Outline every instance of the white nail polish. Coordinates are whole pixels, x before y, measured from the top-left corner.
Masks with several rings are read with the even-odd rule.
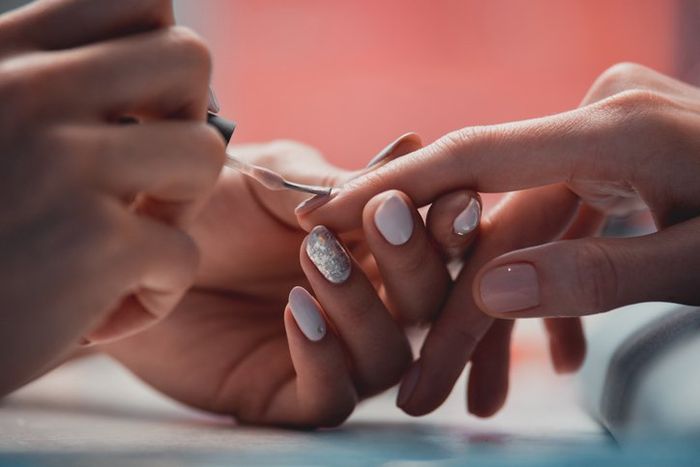
[[[480,222],[481,212],[481,207],[476,198],[471,198],[467,206],[455,219],[453,223],[453,229],[454,233],[461,236],[466,235],[476,229]]]
[[[413,232],[414,226],[413,218],[408,206],[402,198],[395,194],[393,194],[385,199],[376,211],[374,217],[374,221],[375,225],[386,241],[393,245],[397,246],[405,244],[411,237]]]
[[[294,287],[289,294],[289,305],[293,316],[302,333],[312,342],[320,341],[326,335],[326,324],[315,302],[307,290],[301,287]]]
[[[333,234],[325,226],[316,226],[310,233],[307,239],[306,246],[306,252],[308,256],[322,275],[329,281],[335,284],[339,284],[344,282],[349,278],[351,270],[351,262],[349,256],[343,247]]]

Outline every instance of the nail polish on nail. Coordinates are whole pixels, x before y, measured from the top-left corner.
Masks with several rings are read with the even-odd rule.
[[[411,238],[414,228],[413,218],[408,206],[402,198],[396,194],[392,194],[384,200],[375,212],[374,219],[375,225],[386,241],[393,245],[397,246],[405,244]]]
[[[420,375],[420,362],[415,362],[402,381],[397,398],[397,406],[402,407],[409,401],[417,385]]]
[[[315,195],[305,200],[301,203],[295,208],[295,215],[304,215],[314,210],[327,203],[336,196],[339,190],[334,188],[330,195]]]
[[[405,134],[404,134],[399,137],[384,148],[376,155],[370,160],[366,167],[367,168],[371,168],[383,162],[387,158],[392,155],[395,149],[405,140],[410,137],[418,136],[414,133],[410,132]]]
[[[312,342],[318,342],[326,335],[326,325],[321,313],[312,297],[306,289],[299,287],[294,287],[289,294],[289,305],[293,316],[302,333]]]
[[[477,199],[472,197],[465,208],[455,219],[453,223],[453,230],[456,235],[463,236],[468,234],[477,228],[480,222],[481,214],[481,206]]]
[[[336,284],[340,284],[344,282],[349,278],[351,270],[351,262],[348,254],[343,247],[330,230],[323,226],[315,226],[307,238],[306,247],[306,252],[308,256],[322,275],[330,282]]]
[[[517,263],[494,268],[483,275],[479,288],[481,299],[489,311],[503,313],[524,310],[539,305],[540,296],[537,273],[533,265],[526,263]]]

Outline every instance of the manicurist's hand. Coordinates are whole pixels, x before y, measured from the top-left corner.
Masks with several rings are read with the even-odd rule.
[[[233,415],[239,422],[300,427],[335,426],[347,418],[358,401],[397,384],[413,360],[403,326],[432,320],[446,297],[450,281],[443,259],[428,237],[423,222],[407,195],[392,190],[373,197],[362,210],[363,219],[356,230],[340,237],[321,225],[307,234],[297,224],[295,208],[305,197],[295,192],[272,192],[236,172],[225,171],[209,203],[197,220],[192,232],[203,253],[196,285],[171,316],[149,330],[104,348],[137,375],[172,398],[206,410]],[[339,184],[358,174],[341,171],[325,162],[315,150],[297,143],[276,142],[235,147],[238,157],[276,170],[293,180],[314,184]],[[382,151],[383,161],[417,149],[421,142],[410,134]]]
[[[448,135],[429,146],[348,184],[334,199],[301,218],[306,228],[321,221],[338,231],[355,228],[365,202],[377,193],[394,188],[409,194],[418,206],[430,203],[444,193],[464,187],[483,192],[523,190],[505,202],[493,215],[494,234],[482,225],[481,240],[461,274],[444,311],[424,346],[419,363],[421,377],[405,410],[419,415],[433,409],[444,399],[462,367],[474,352],[474,347],[492,325],[478,310],[498,318],[577,316],[604,311],[639,301],[660,300],[696,304],[700,302],[695,271],[700,257],[700,183],[700,90],[640,66],[625,64],[610,69],[596,81],[579,109],[545,118],[507,124],[463,129]],[[650,208],[660,232],[631,239],[608,239],[592,237],[606,214],[623,215],[644,207]]]
[[[220,172],[224,154],[221,138],[205,124],[210,61],[206,46],[190,32],[174,27],[170,0],[130,0],[111,2],[54,0],[37,2],[0,18],[0,196],[0,322],[0,395],[7,393],[52,365],[81,340],[104,341],[133,332],[165,316],[193,281],[198,259],[197,246],[182,229],[204,202]]]

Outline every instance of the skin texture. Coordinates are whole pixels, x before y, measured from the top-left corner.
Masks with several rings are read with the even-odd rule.
[[[620,64],[606,71],[594,84],[579,109],[540,119],[454,131],[427,147],[347,184],[336,198],[299,219],[305,228],[318,222],[340,231],[355,229],[365,200],[392,187],[406,193],[421,207],[454,190],[466,188],[483,192],[521,191],[507,198],[482,224],[479,244],[475,245],[445,307],[421,351],[421,370],[430,376],[419,380],[413,397],[403,407],[407,412],[418,415],[432,411],[444,400],[467,361],[472,360],[468,407],[478,415],[490,415],[502,405],[507,387],[507,332],[491,331],[499,322],[492,318],[571,317],[606,311],[626,304],[654,300],[700,304],[696,283],[700,197],[697,175],[700,170],[700,90],[635,64]],[[480,281],[484,274],[496,267],[522,263],[533,265],[537,273],[540,303],[528,309],[505,314],[487,307],[481,296]],[[606,214],[624,215],[646,206],[652,211],[659,233],[632,239],[603,239],[594,238]],[[569,319],[547,320],[553,348],[566,341],[574,342],[552,356],[557,369],[574,369],[581,361],[583,345],[578,321]],[[488,354],[491,361],[482,365],[474,361]],[[490,393],[491,403],[473,402]],[[479,347],[489,342],[490,352],[480,353]]]
[[[196,244],[183,230],[205,201],[221,169],[225,149],[220,137],[204,124],[211,61],[204,43],[189,31],[174,27],[170,1],[136,0],[103,3],[84,0],[38,1],[0,18],[0,97],[4,110],[0,116],[0,195],[6,201],[0,209],[0,342],[0,397],[45,371],[75,349],[80,340],[103,341],[132,333],[167,315],[193,281],[198,259]],[[123,125],[116,122],[126,114],[141,121],[140,125]]]
[[[405,195],[397,192],[382,193],[370,200],[363,211],[363,222],[357,231],[347,233],[340,238],[353,260],[350,278],[337,285],[326,280],[305,254],[306,232],[299,227],[293,210],[305,197],[295,192],[272,192],[238,173],[225,171],[210,201],[191,229],[203,255],[195,286],[167,319],[142,334],[102,347],[142,379],[176,400],[210,411],[232,415],[240,422],[305,428],[338,425],[349,416],[357,402],[397,384],[411,363],[412,357],[403,326],[433,320],[449,290],[450,280],[443,260],[431,241],[419,214]],[[315,184],[340,184],[356,175],[329,166],[315,150],[301,144],[285,141],[243,146],[234,149],[239,158],[273,169],[291,180]],[[408,205],[414,222],[414,232],[406,243],[397,247],[387,242],[373,223],[374,214],[384,200],[393,193]],[[293,319],[286,300],[293,286],[303,286],[314,294],[327,323],[326,336],[317,342],[306,339]],[[419,142],[396,150],[392,158],[421,146]]]

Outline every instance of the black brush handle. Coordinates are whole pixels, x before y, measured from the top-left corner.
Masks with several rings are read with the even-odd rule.
[[[228,144],[234,132],[236,127],[236,123],[219,116],[210,112],[209,111],[207,118],[208,123],[216,128],[222,136],[226,142]]]

